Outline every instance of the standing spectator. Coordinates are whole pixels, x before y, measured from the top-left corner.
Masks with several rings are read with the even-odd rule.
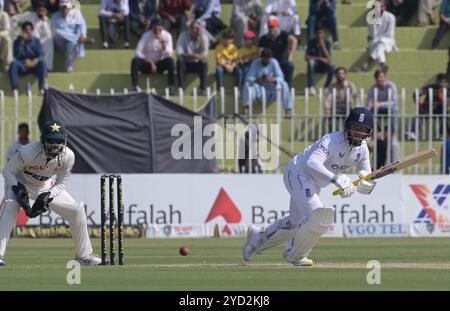
[[[368,92],[368,98],[367,103],[368,109],[375,113],[379,115],[388,115],[390,108],[391,120],[391,127],[394,133],[397,127],[396,125],[397,117],[397,100],[398,96],[397,89],[396,85],[391,81],[387,79],[387,75],[386,71],[380,69],[376,70],[374,76],[377,83],[371,87]]]
[[[293,36],[284,31],[280,31],[278,19],[274,17],[268,20],[269,33],[261,37],[259,42],[259,46],[263,48],[268,48],[272,50],[273,56],[278,62],[284,75],[286,81],[289,87],[291,86],[293,75],[295,68],[293,63],[297,46],[297,39]]]
[[[3,65],[5,72],[8,72],[9,66],[13,59],[13,55],[12,48],[13,43],[10,36],[10,22],[9,15],[3,11],[4,4],[4,0],[0,0],[0,61]]]
[[[130,29],[133,33],[139,37],[150,28],[151,22],[157,18],[157,0],[129,0],[129,5],[130,11],[129,15],[130,21]]]
[[[47,15],[47,10],[46,3],[42,1],[35,4],[36,11],[29,11],[13,16],[12,19],[13,23],[21,24],[26,21],[32,22],[34,29],[33,36],[39,39],[43,48],[48,71],[53,71],[54,46],[53,39],[52,28],[52,24],[50,19]]]
[[[29,127],[27,123],[22,123],[18,125],[18,137],[17,141],[13,143],[8,146],[7,155],[7,160],[9,161],[17,152],[21,147],[30,143],[29,132]]]
[[[376,135],[377,134],[376,138],[371,138],[367,140],[368,147],[371,152],[374,150],[374,139],[376,139],[376,155],[375,153],[376,161],[376,169],[378,169],[393,162],[399,161],[401,156],[401,148],[398,139],[397,139],[394,131],[391,131],[391,137],[389,140],[389,133],[388,128],[386,125],[383,130],[379,125]],[[390,146],[390,153],[389,151],[389,144]],[[389,160],[389,153],[391,158]]]
[[[396,17],[397,25],[400,26],[408,26],[412,18],[417,11],[418,7],[418,0],[387,0],[387,11],[391,13]]]
[[[280,26],[280,30],[284,31],[288,33],[292,33],[299,39],[301,34],[300,19],[298,12],[297,5],[295,0],[267,0],[266,5],[265,11],[265,15],[262,21],[261,28],[260,37],[268,33],[268,28],[267,23],[269,19],[275,17],[278,19]]]
[[[250,102],[258,101],[262,101],[262,94],[264,88],[266,97],[266,105],[270,104],[276,100],[277,87],[281,87],[281,103],[284,105],[286,117],[290,117],[292,112],[292,100],[290,94],[289,89],[277,60],[273,56],[272,50],[265,48],[260,53],[260,58],[254,61],[251,66],[246,78],[246,82],[244,87],[243,100],[243,114],[248,114]]]
[[[221,12],[221,5],[219,0],[194,0],[194,5],[195,5],[193,13],[195,19],[197,19],[200,24],[213,36],[215,36],[227,27],[220,18]]]
[[[330,31],[332,36],[333,42],[333,49],[340,49],[337,22],[335,14],[336,10],[336,0],[309,0],[309,15],[306,22],[307,26],[308,35],[307,37],[308,41],[312,40],[314,36],[315,29],[318,27],[322,28],[327,27]]]
[[[385,0],[379,0],[380,16],[379,24],[369,24],[368,29],[369,30],[368,41],[369,56],[366,62],[358,68],[358,71],[368,71],[369,66],[374,60],[383,68],[386,63],[386,53],[397,50],[395,35],[396,25],[395,16],[391,13],[386,11]]]
[[[32,0],[31,2],[34,11],[37,11],[38,6],[40,6],[43,2],[48,12],[54,13],[54,12],[58,11],[59,7],[59,0]]]
[[[449,119],[446,120],[447,124],[447,136],[444,147],[442,145],[441,154],[442,161],[441,165],[444,167],[445,173],[446,174],[450,174],[450,124]],[[443,152],[444,150],[445,147],[445,158]]]
[[[427,25],[429,19],[430,25],[434,25],[438,24],[436,19],[433,15],[433,10],[438,7],[440,3],[443,0],[419,0],[418,15],[418,25],[419,27],[423,27]]]
[[[242,173],[261,173],[262,167],[261,162],[258,155],[258,149],[259,133],[258,124],[252,123],[248,125],[247,129],[243,135],[239,138],[238,153],[238,159],[239,171],[242,175]]]
[[[239,60],[238,65],[241,71],[241,77],[240,75],[241,80],[240,80],[238,85],[241,90],[244,87],[244,83],[248,72],[253,61],[259,57],[259,53],[258,49],[255,45],[255,40],[256,34],[251,31],[247,31],[244,35],[244,45],[238,50]]]
[[[65,68],[68,73],[72,72],[76,57],[84,57],[85,53],[84,44],[91,42],[87,37],[87,29],[84,17],[79,10],[72,8],[72,2],[69,0],[60,0],[60,10],[52,16],[52,24],[54,28],[53,39],[56,50],[65,54]]]
[[[431,113],[434,115],[442,115],[444,110],[444,104],[445,100],[444,95],[444,89],[448,90],[447,91],[447,98],[446,100],[447,104],[450,104],[450,90],[448,86],[448,82],[445,73],[439,73],[436,78],[436,82],[423,87],[419,89],[418,97],[416,97],[416,93],[413,94],[414,103],[419,102],[419,115],[429,115],[430,111],[430,100],[431,102]],[[408,132],[407,135],[409,139],[416,139],[416,133],[415,122],[413,122],[411,132]],[[421,127],[424,117],[419,117],[419,128]],[[441,122],[440,127],[439,135],[442,135],[442,129],[443,127]],[[432,95],[430,99],[430,91],[431,89]]]
[[[9,76],[12,90],[15,94],[19,88],[19,76],[30,74],[34,74],[39,80],[39,94],[43,96],[45,85],[45,80],[47,76],[47,71],[44,54],[41,43],[37,38],[32,36],[33,30],[33,25],[29,22],[24,22],[22,25],[22,33],[14,42],[14,60],[11,62],[9,70]]]
[[[447,71],[446,70],[447,81],[450,81],[450,48],[448,48],[448,56]]]
[[[235,32],[235,36],[236,42],[238,46],[242,46],[243,42],[243,34],[251,30],[254,34],[259,33],[259,31],[262,15],[262,8],[260,0],[233,0],[233,6],[231,19],[229,24],[232,25]]]
[[[235,86],[239,86],[242,74],[240,67],[237,66],[238,62],[238,50],[236,46],[233,41],[234,39],[234,32],[230,29],[226,29],[223,33],[223,39],[221,44],[217,47],[215,51],[216,61],[216,72],[217,90],[224,86],[224,74],[234,74],[235,78]]]
[[[5,0],[4,2],[5,11],[11,16],[13,16],[22,12],[23,0]]]
[[[336,115],[340,115],[344,117],[348,115],[349,111],[355,106],[359,106],[359,99],[357,89],[354,83],[348,80],[347,79],[347,70],[343,67],[338,67],[335,71],[336,82],[335,82],[325,89],[325,116],[329,117],[332,116],[333,110],[332,104],[335,103],[335,111]],[[335,89],[335,98],[333,101],[333,89]]]
[[[194,72],[198,74],[200,78],[200,95],[205,93],[206,86],[208,59],[207,60],[208,55],[209,43],[208,38],[199,22],[194,20],[189,24],[189,29],[181,33],[177,41],[177,45],[176,49],[178,58],[177,63],[177,70],[179,86],[184,89],[185,87],[185,73]]]
[[[175,74],[174,61],[172,57],[173,53],[173,42],[171,34],[163,28],[162,23],[157,19],[152,22],[151,29],[142,36],[136,49],[136,55],[132,61],[131,68],[131,75],[133,87],[138,90],[138,72],[157,74],[160,74],[167,70],[168,85],[170,94],[174,96],[175,92],[174,84]]]
[[[192,0],[159,0],[159,14],[162,20],[162,22],[166,30],[170,32],[175,27],[177,36],[179,36],[182,32],[186,30],[187,18],[187,12],[191,9],[192,5]]]
[[[130,35],[130,28],[129,9],[128,0],[101,0],[99,11],[99,15],[101,36],[103,48],[109,48],[109,43],[114,45],[118,38],[119,28],[122,27],[124,32],[124,48],[128,48],[130,45],[129,41]]]
[[[447,31],[450,27],[450,0],[442,0],[442,2],[440,6],[440,19],[439,28],[433,40],[431,48],[434,49],[436,48],[441,40],[444,36]]]
[[[307,62],[307,70],[308,82],[309,94],[314,97],[316,94],[314,75],[317,72],[327,72],[327,79],[325,84],[325,88],[329,87],[332,81],[333,73],[335,69],[335,65],[332,61],[331,54],[331,46],[330,42],[326,38],[325,30],[319,27],[316,31],[316,37],[312,40],[308,42],[307,50],[305,54],[305,59]]]

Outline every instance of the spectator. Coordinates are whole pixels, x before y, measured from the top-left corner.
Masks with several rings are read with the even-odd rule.
[[[177,41],[177,45],[176,49],[178,58],[177,63],[177,70],[179,86],[184,89],[185,87],[185,73],[194,72],[198,74],[200,78],[200,94],[204,94],[206,87],[208,56],[209,43],[208,38],[203,29],[198,21],[194,20],[190,22],[189,29],[181,33]]]
[[[307,62],[307,69],[308,83],[309,93],[312,97],[316,95],[314,76],[315,72],[327,72],[327,79],[325,84],[325,88],[329,87],[332,81],[333,73],[336,65],[332,62],[331,55],[331,46],[330,42],[326,38],[325,30],[319,27],[316,31],[316,37],[308,43],[307,50],[305,54],[305,59]]]
[[[234,32],[230,29],[228,29],[223,32],[223,39],[222,43],[217,47],[215,51],[216,61],[216,72],[217,90],[224,86],[224,74],[234,74],[235,78],[235,86],[239,86],[239,81],[240,83],[242,73],[240,67],[237,66],[238,62],[238,51],[236,46],[233,41],[234,39]]]
[[[368,28],[369,32],[368,39],[369,58],[365,63],[358,68],[358,71],[368,71],[369,65],[375,60],[383,68],[386,62],[386,53],[397,49],[395,35],[395,16],[391,13],[386,11],[385,0],[379,0],[380,10],[380,20],[379,24],[369,24]]]
[[[444,110],[444,89],[447,89],[447,104],[450,104],[450,90],[448,86],[448,82],[444,73],[437,74],[436,83],[425,86],[419,89],[418,98],[414,92],[413,97],[414,103],[419,102],[419,115],[428,115],[430,112],[430,100],[431,102],[431,113],[435,115],[442,115]],[[407,135],[409,139],[416,139],[416,133],[415,122],[413,122],[411,132],[408,132]],[[419,120],[419,127],[420,129],[424,117],[420,117]],[[439,134],[441,135],[443,126],[441,122]],[[430,91],[431,89],[432,95],[430,99]]]
[[[166,30],[170,32],[174,27],[177,31],[177,37],[182,32],[186,30],[187,18],[187,12],[191,9],[192,5],[192,0],[159,0],[159,14],[162,20],[162,22]]]
[[[129,0],[130,14],[129,12],[130,24],[130,29],[133,33],[139,37],[150,28],[151,22],[157,18],[157,0]]]
[[[376,169],[378,169],[393,162],[399,161],[401,156],[401,148],[398,140],[395,135],[394,131],[391,131],[391,137],[389,140],[389,131],[386,125],[383,130],[378,126],[376,141]],[[374,139],[371,137],[368,141],[368,147],[370,151],[374,151]],[[390,145],[390,153],[389,150],[389,143]],[[390,154],[390,160],[389,157],[389,152]]]
[[[17,141],[13,143],[8,146],[7,155],[7,160],[9,161],[17,152],[21,147],[30,143],[29,132],[29,127],[27,123],[22,123],[18,125],[18,137]]]
[[[194,18],[198,20],[201,25],[213,36],[215,36],[227,27],[220,18],[221,12],[221,5],[219,0],[194,0],[194,9],[193,14]]]
[[[387,0],[387,6],[386,10],[391,13],[396,17],[396,21],[398,26],[408,26],[412,18],[416,12],[418,7],[418,0]]]
[[[343,67],[338,67],[335,71],[336,82],[335,82],[325,89],[325,116],[332,116],[333,109],[332,104],[335,103],[335,111],[336,115],[347,116],[349,112],[355,105],[359,107],[359,98],[357,90],[355,84],[347,79],[347,70]],[[335,89],[335,98],[333,101],[333,89]]]
[[[433,10],[438,7],[440,3],[443,0],[419,0],[418,15],[418,25],[419,27],[423,27],[427,25],[429,19],[430,25],[434,25],[438,24],[436,19],[433,15]]]
[[[15,94],[19,88],[19,76],[22,75],[33,74],[39,78],[39,94],[43,96],[45,85],[45,80],[47,76],[47,71],[44,54],[41,43],[37,38],[32,36],[33,30],[33,25],[29,22],[24,22],[22,25],[22,33],[14,42],[14,60],[10,63],[9,73],[11,88]]]
[[[444,36],[447,31],[450,27],[450,0],[442,0],[442,2],[440,6],[440,19],[439,28],[433,40],[431,48],[434,49],[436,48],[441,40]]]
[[[132,61],[131,68],[131,75],[133,87],[138,90],[138,72],[157,74],[160,74],[167,70],[168,85],[170,94],[174,96],[175,92],[174,84],[175,74],[174,61],[172,57],[173,53],[173,42],[171,34],[164,29],[160,20],[156,19],[152,23],[151,29],[142,36],[136,49],[136,55]]]
[[[129,41],[130,35],[130,30],[129,7],[128,0],[101,0],[99,11],[99,15],[101,36],[103,48],[109,48],[109,43],[114,45],[118,38],[119,28],[122,27],[124,32],[124,48],[128,48],[130,45]]]
[[[248,129],[245,132],[239,139],[239,150],[238,148],[239,155],[238,159],[239,171],[241,173],[261,173],[262,166],[259,159],[257,146],[259,139],[259,133],[258,124],[252,123],[247,126]]]
[[[272,18],[268,20],[269,33],[261,37],[259,42],[259,46],[263,48],[268,48],[272,50],[273,56],[278,62],[284,75],[286,81],[289,87],[291,86],[293,75],[295,68],[293,62],[297,46],[297,39],[293,36],[284,31],[280,31],[278,18]]]
[[[269,19],[275,17],[278,19],[280,26],[280,30],[288,33],[292,33],[299,39],[301,34],[300,19],[298,14],[297,5],[295,0],[268,0],[266,4],[265,15],[262,22],[261,27],[260,37],[268,33],[268,28],[267,23]]]
[[[368,92],[368,98],[367,103],[368,109],[375,113],[379,115],[388,115],[390,108],[391,120],[391,127],[394,132],[396,130],[397,110],[397,88],[395,84],[391,81],[387,79],[387,75],[386,71],[380,69],[375,71],[376,84],[371,87]]]
[[[21,24],[26,21],[32,22],[34,29],[33,36],[39,39],[43,48],[48,71],[53,71],[54,45],[53,41],[52,26],[51,20],[47,16],[48,10],[47,12],[46,2],[42,1],[34,4],[36,11],[29,11],[13,16],[12,19],[13,23]]]
[[[0,61],[3,65],[5,72],[8,72],[9,66],[13,59],[13,55],[12,48],[13,43],[10,36],[10,22],[9,15],[3,11],[4,4],[4,0],[0,0]]]
[[[259,33],[260,24],[262,16],[262,8],[260,0],[233,0],[233,6],[231,19],[229,24],[232,25],[235,32],[235,36],[236,42],[238,46],[242,46],[243,42],[243,34],[251,30],[254,34]]]
[[[46,8],[48,12],[54,13],[54,12],[58,11],[59,7],[59,0],[32,0],[31,2],[34,11],[37,11],[38,6],[39,6],[43,3]]]
[[[262,96],[263,88],[265,91],[266,105],[270,104],[276,100],[277,86],[281,87],[281,103],[284,105],[286,116],[290,118],[292,111],[292,100],[290,94],[289,89],[277,60],[273,56],[272,50],[264,47],[260,53],[260,58],[254,61],[251,66],[247,75],[243,95],[243,114],[248,114],[250,102],[257,101],[262,101]]]
[[[22,12],[23,0],[4,0],[4,9],[11,17]]]
[[[447,71],[446,70],[447,81],[450,81],[450,48],[448,48],[448,56]]]
[[[330,30],[332,36],[333,42],[333,49],[340,49],[339,42],[337,23],[335,14],[336,10],[336,0],[310,0],[309,5],[309,15],[306,22],[307,24],[308,35],[307,37],[308,41],[312,40],[316,28],[319,27],[321,28],[326,27]]]
[[[442,161],[441,164],[444,168],[445,172],[445,174],[450,174],[450,124],[449,119],[446,120],[447,126],[447,136],[444,147],[443,145],[441,149],[441,157]],[[443,152],[444,150],[445,147],[445,158]]]
[[[239,60],[238,65],[241,71],[241,79],[238,85],[241,90],[244,86],[244,83],[252,62],[259,57],[259,51],[255,45],[255,41],[256,34],[251,31],[247,31],[244,35],[244,43],[243,47],[238,50]]]
[[[52,24],[54,28],[53,39],[56,50],[65,53],[65,70],[68,72],[72,72],[76,57],[84,57],[85,53],[84,44],[92,42],[91,40],[87,38],[87,29],[84,17],[79,10],[72,8],[72,2],[69,0],[60,0],[60,10],[53,15]]]

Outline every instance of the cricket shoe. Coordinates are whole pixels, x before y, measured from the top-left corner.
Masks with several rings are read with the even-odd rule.
[[[82,258],[76,257],[75,260],[79,262],[81,265],[92,266],[102,265],[102,261],[100,257],[99,257],[94,254],[91,254],[84,258]]]
[[[294,266],[313,266],[313,260],[306,258],[308,257],[304,257],[299,260],[292,261],[288,261],[288,263]]]
[[[255,247],[257,235],[259,234],[259,229],[254,226],[250,226],[248,229],[247,234],[247,239],[243,249],[243,257],[244,261],[250,261],[255,253],[256,253],[256,245]]]
[[[7,265],[5,261],[4,262],[2,258],[0,258],[0,267],[5,266]]]

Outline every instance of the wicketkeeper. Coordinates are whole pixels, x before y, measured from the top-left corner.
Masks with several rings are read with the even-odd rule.
[[[73,199],[70,194],[65,191],[65,187],[70,175],[75,159],[73,151],[67,147],[67,137],[64,125],[59,120],[52,120],[45,123],[42,129],[41,141],[25,145],[12,157],[3,170],[3,174],[5,182],[5,203],[0,210],[0,266],[6,265],[4,261],[8,240],[21,207],[29,218],[34,218],[46,212],[50,209],[69,222],[73,239],[75,243],[75,250],[76,260],[85,265],[97,265],[101,264],[101,259],[93,254],[92,247],[87,228],[87,220],[83,205]],[[29,200],[34,200],[33,205]]]

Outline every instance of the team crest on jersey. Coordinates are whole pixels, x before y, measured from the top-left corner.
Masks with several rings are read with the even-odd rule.
[[[306,190],[305,188],[305,193],[307,198],[310,198],[311,196],[311,192],[309,188],[307,188]]]
[[[357,153],[355,160],[355,162],[359,162],[361,158],[361,153]]]

